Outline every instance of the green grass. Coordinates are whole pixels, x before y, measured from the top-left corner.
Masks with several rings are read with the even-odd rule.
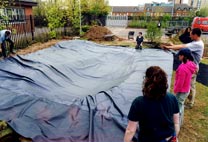
[[[182,142],[208,142],[208,100],[208,87],[205,86],[200,83],[197,82],[196,85],[196,97],[195,106],[191,109],[185,109],[184,123],[181,129],[179,137],[179,141]],[[175,74],[175,72],[173,72],[172,78],[171,89],[171,93],[173,89],[173,85]]]
[[[201,63],[206,64],[208,65],[208,59],[203,58],[201,61]]]

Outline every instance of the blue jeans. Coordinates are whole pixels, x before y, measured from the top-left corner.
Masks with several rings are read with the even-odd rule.
[[[185,93],[178,93],[177,92],[176,97],[178,101],[179,110],[180,114],[180,127],[183,123],[184,113],[184,105],[185,101],[189,94],[189,92]]]

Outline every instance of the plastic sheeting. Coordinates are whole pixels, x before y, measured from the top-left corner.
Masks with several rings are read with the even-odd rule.
[[[127,122],[127,116],[131,103],[135,97],[142,95],[142,83],[145,70],[150,66],[155,65],[162,67],[167,72],[169,83],[171,79],[173,62],[173,58],[172,54],[158,49],[145,49],[141,51],[134,50],[136,49],[111,46],[105,46],[86,41],[77,40],[61,42],[54,46],[28,55],[11,57],[5,60],[0,61],[0,120],[6,120],[15,131],[25,137],[32,138],[34,142],[122,142]]]

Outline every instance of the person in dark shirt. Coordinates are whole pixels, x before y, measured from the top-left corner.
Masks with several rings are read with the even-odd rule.
[[[139,32],[138,37],[137,35],[136,40],[137,44],[135,49],[142,49],[142,43],[144,39],[142,35],[142,32]]]
[[[10,53],[15,54],[13,51],[14,45],[14,43],[11,39],[11,31],[9,30],[1,30],[0,33],[0,41],[2,52],[3,57],[6,58],[7,57],[6,42],[9,42],[10,46]]]
[[[192,40],[190,36],[191,28],[192,27],[187,27],[182,35],[179,36],[179,40],[183,43],[185,44],[188,43],[192,42]]]
[[[133,102],[130,109],[128,116],[129,121],[126,129],[124,138],[124,142],[132,142],[132,139],[135,133],[139,124],[139,131],[138,142],[177,142],[177,137],[179,133],[180,128],[179,123],[179,109],[177,100],[175,96],[167,92],[168,85],[166,73],[158,66],[152,66],[147,69],[145,74],[145,78],[143,82],[143,95],[136,98]]]

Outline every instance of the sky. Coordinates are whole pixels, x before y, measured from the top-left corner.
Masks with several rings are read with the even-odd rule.
[[[153,2],[151,1],[160,2],[168,2],[168,0],[107,0],[109,1],[109,5],[112,6],[136,6],[140,4],[149,3]],[[184,0],[184,3],[188,3],[188,0]]]

